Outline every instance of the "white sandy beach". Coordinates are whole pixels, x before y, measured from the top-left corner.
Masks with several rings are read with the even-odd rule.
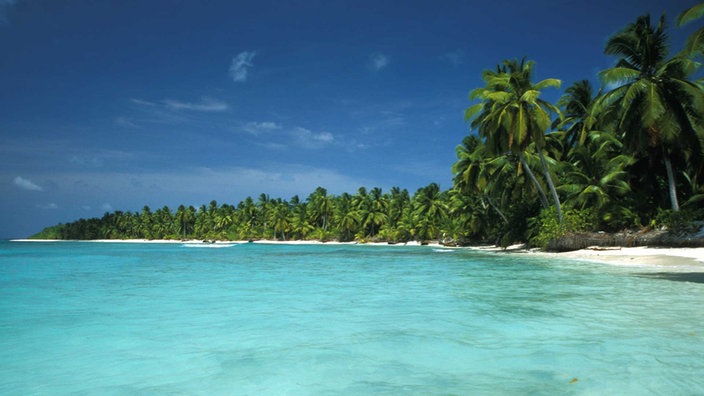
[[[631,266],[647,266],[660,267],[667,270],[684,269],[691,271],[704,272],[704,248],[684,248],[624,247],[625,248],[591,249],[584,249],[576,251],[550,254],[559,257],[595,261],[612,264]]]

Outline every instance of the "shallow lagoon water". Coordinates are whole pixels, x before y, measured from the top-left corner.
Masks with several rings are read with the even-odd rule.
[[[173,244],[58,243],[1,242],[0,247],[0,394],[125,394],[351,395],[368,394],[576,394],[704,394],[704,284],[651,275],[657,270],[533,257],[420,247],[333,245],[274,245],[248,244],[212,249]]]

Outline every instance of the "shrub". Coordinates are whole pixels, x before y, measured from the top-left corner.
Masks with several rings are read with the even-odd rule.
[[[666,210],[659,209],[657,215],[651,222],[651,226],[655,228],[665,228],[675,234],[679,234],[694,233],[698,231],[700,226],[695,220],[697,219],[697,213],[692,210],[682,210],[678,211]]]
[[[529,244],[545,249],[551,240],[557,239],[569,233],[593,231],[596,223],[594,211],[590,209],[582,209],[580,210],[574,209],[563,212],[563,223],[560,224],[555,207],[543,210],[537,218],[532,218],[530,224],[532,237]]]

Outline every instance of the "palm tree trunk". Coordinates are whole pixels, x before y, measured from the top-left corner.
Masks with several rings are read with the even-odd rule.
[[[507,218],[503,213],[494,203],[490,196],[486,195],[487,201],[488,201],[490,206],[497,212],[504,222],[506,224],[510,223],[509,222]],[[482,199],[482,203],[483,205],[483,201]]]
[[[518,156],[521,164],[538,191],[539,195],[541,199],[541,202],[544,208],[548,208],[549,204],[545,193],[542,187],[533,173],[526,160],[522,153],[519,153]]]
[[[668,155],[664,154],[664,159],[666,170],[668,178],[669,196],[670,196],[671,206],[672,210],[676,212],[679,211],[679,206],[677,196],[675,180],[671,162]]]
[[[538,150],[538,152],[547,182],[554,200],[560,224],[562,224],[563,220],[560,201],[548,169],[542,150]]]

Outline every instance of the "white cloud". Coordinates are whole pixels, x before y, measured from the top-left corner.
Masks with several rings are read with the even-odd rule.
[[[334,138],[332,134],[328,132],[322,132],[318,134],[313,136],[313,139],[319,141],[328,143],[333,142]]]
[[[264,122],[248,122],[242,126],[242,130],[255,135],[260,135],[258,134],[274,131],[283,128],[278,124],[274,122],[266,121]]]
[[[22,189],[33,191],[43,191],[43,188],[30,180],[17,176],[13,181],[13,183],[17,186]]]
[[[113,208],[111,204],[107,203],[103,203],[101,206],[102,211],[111,212],[113,211]]]
[[[53,210],[58,209],[59,206],[55,203],[49,203],[47,204],[43,204],[37,205],[37,208],[44,210]]]
[[[320,148],[326,145],[331,144],[334,140],[333,134],[329,132],[325,132],[315,133],[305,128],[297,127],[291,132],[292,136],[296,139],[296,143],[301,147],[314,149],[315,148]]]
[[[382,53],[375,53],[370,55],[368,65],[370,69],[374,71],[378,71],[388,66],[390,61],[390,57]]]
[[[183,110],[207,112],[219,112],[228,110],[228,105],[221,101],[206,97],[203,97],[200,102],[195,103],[191,103],[168,99],[163,100],[163,104],[170,110]]]
[[[257,52],[245,51],[240,53],[236,56],[233,59],[229,69],[229,74],[234,82],[243,82],[247,80],[249,68],[254,67],[252,62]]]

